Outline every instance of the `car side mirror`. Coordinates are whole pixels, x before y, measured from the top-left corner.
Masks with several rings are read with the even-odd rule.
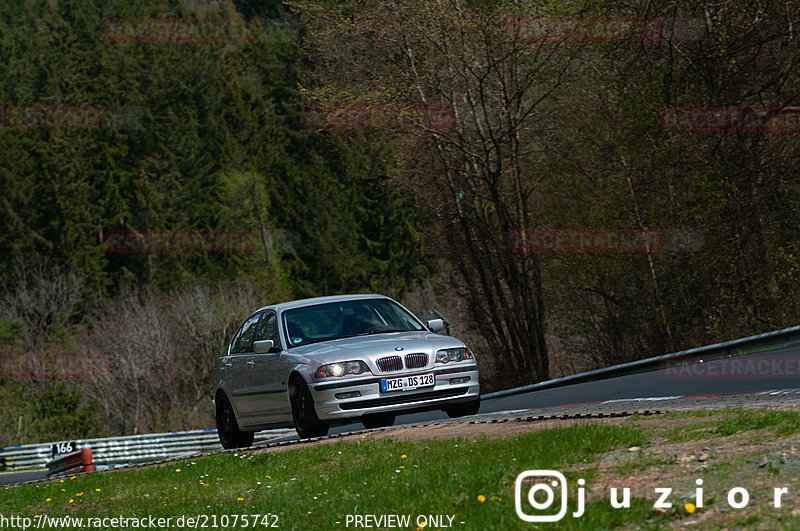
[[[441,332],[444,328],[444,323],[442,319],[432,319],[427,322],[428,327],[431,331],[436,333]]]
[[[253,342],[253,348],[255,353],[260,354],[264,354],[268,352],[273,349],[274,345],[274,340],[261,340]]]

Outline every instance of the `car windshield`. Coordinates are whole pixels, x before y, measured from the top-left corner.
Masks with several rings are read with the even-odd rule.
[[[393,301],[385,299],[362,299],[322,304],[283,311],[283,321],[289,344],[289,348],[321,341],[364,335],[395,332],[425,330],[413,316]]]

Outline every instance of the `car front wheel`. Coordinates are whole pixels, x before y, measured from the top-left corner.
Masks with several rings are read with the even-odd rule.
[[[328,435],[329,426],[320,420],[316,413],[312,396],[305,383],[299,377],[292,380],[290,388],[290,394],[292,409],[293,419],[296,431],[300,438],[308,438]]]
[[[252,446],[254,439],[254,432],[242,432],[239,428],[236,421],[235,415],[229,401],[224,395],[220,395],[217,400],[216,409],[216,418],[218,434],[221,445],[226,449],[232,449]]]

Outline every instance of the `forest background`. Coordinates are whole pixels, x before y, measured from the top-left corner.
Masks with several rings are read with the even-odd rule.
[[[300,297],[375,291],[395,297],[424,319],[436,307],[477,354],[485,392],[798,324],[800,308],[800,164],[799,6],[789,0],[764,2],[663,0],[562,2],[369,0],[356,2],[233,0],[31,0],[0,5],[0,445],[211,427],[211,365],[242,321],[257,307]],[[230,234],[243,231],[253,237],[247,252],[115,252],[109,234]],[[82,125],[41,119],[41,112],[99,112],[102,121]],[[153,28],[165,20],[184,30],[212,22],[215,33],[157,33]],[[619,235],[656,234],[653,245],[619,248]],[[577,245],[562,229],[598,238],[599,244]],[[228,28],[249,28],[244,37]]]

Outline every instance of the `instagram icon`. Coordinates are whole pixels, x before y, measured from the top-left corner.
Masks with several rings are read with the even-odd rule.
[[[517,476],[515,484],[515,509],[519,518],[527,522],[558,522],[566,515],[568,498],[566,477],[561,473],[553,470],[529,470],[521,473]],[[584,511],[585,489],[581,486],[585,485],[585,480],[579,478],[578,501],[577,509],[571,516],[580,517]],[[532,488],[526,493],[527,505],[523,509],[523,488],[530,483]],[[529,515],[524,509],[530,510],[528,506],[537,512]],[[552,515],[546,512],[552,512],[556,506],[560,510]]]

